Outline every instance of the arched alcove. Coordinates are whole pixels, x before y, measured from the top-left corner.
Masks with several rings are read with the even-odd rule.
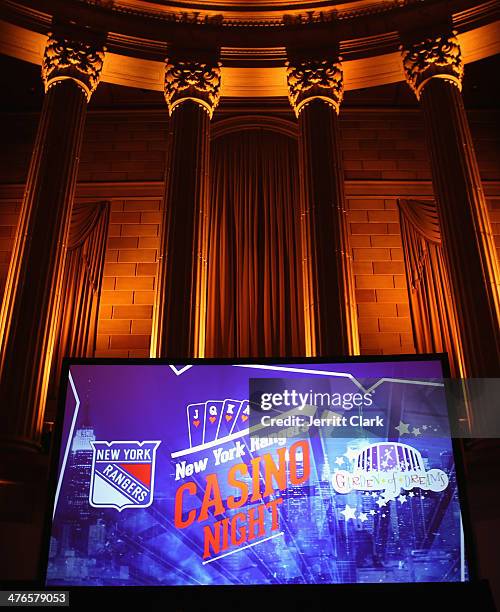
[[[212,129],[208,269],[207,355],[226,356],[303,355],[303,317],[300,244],[297,132],[294,122],[263,116],[241,116],[216,122]]]

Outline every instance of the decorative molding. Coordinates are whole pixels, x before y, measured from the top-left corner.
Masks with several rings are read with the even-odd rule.
[[[206,63],[190,60],[174,60],[167,58],[165,68],[164,93],[170,116],[176,107],[186,101],[191,100],[197,103],[205,109],[211,118],[220,98],[221,72],[221,62]]]
[[[338,114],[344,91],[344,84],[341,57],[331,59],[316,59],[293,61],[287,61],[287,82],[290,102],[298,118],[303,107],[315,99],[319,99],[334,107]]]
[[[395,198],[434,199],[432,184],[430,180],[345,180],[345,193],[347,199],[380,199]],[[164,181],[146,181],[142,182],[126,181],[106,182],[81,182],[77,184],[75,200],[84,201],[107,200],[111,201],[118,200],[161,200],[164,193]],[[24,183],[0,184],[0,202],[21,202],[25,187]],[[483,181],[484,192],[487,198],[500,198],[500,181]]]
[[[71,79],[83,90],[88,100],[98,85],[105,57],[105,48],[96,44],[75,40],[60,36],[56,37],[50,32],[45,49],[42,65],[42,76],[46,92],[52,87],[64,80]]]
[[[271,3],[264,3],[260,10],[240,10],[238,3],[220,2],[214,9],[224,12],[215,14],[210,3],[173,1],[160,2],[151,0],[138,4],[122,0],[82,0],[85,4],[102,8],[113,13],[152,17],[170,22],[202,26],[216,26],[226,28],[268,28],[305,27],[312,24],[323,24],[397,12],[405,8],[420,4],[421,0],[354,0],[345,8],[331,0],[316,0],[312,3],[307,2],[275,2],[275,7],[270,7]],[[281,12],[290,9],[294,11],[287,13]]]
[[[403,69],[407,81],[419,99],[424,86],[433,78],[441,78],[450,81],[461,90],[461,86],[464,69],[460,46],[456,31],[429,37],[423,40],[406,46],[401,46]]]
[[[220,54],[220,58],[225,66],[231,65],[249,67],[277,66],[282,67],[287,59],[285,46],[264,48],[262,47],[221,47]]]
[[[218,138],[234,133],[240,133],[243,131],[251,131],[258,130],[275,132],[296,140],[298,137],[298,127],[296,121],[291,121],[281,118],[252,114],[245,114],[234,117],[230,117],[219,120],[213,123],[211,127],[211,139],[212,141]]]

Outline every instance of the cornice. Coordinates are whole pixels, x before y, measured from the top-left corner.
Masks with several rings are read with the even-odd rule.
[[[307,18],[299,21],[296,9],[286,20],[281,16],[271,23],[260,23],[253,18],[250,24],[245,16],[247,12],[239,10],[242,20],[217,13],[212,2],[168,2],[164,4],[139,0],[3,0],[0,10],[0,19],[45,35],[50,29],[53,16],[100,31],[108,33],[108,51],[139,57],[162,60],[167,44],[179,45],[188,40],[200,48],[222,48],[222,57],[235,66],[282,61],[286,46],[330,45],[333,41],[341,42],[343,59],[354,59],[396,50],[398,46],[397,31],[411,26],[418,27],[430,21],[437,23],[452,19],[455,27],[459,33],[497,21],[498,5],[496,0],[481,2],[477,0],[359,0],[347,3],[318,2],[306,3],[314,9],[307,13]],[[205,11],[207,19],[202,18],[203,10],[190,11],[184,10],[188,6],[210,6],[211,10]],[[318,14],[328,6],[335,6],[328,18]],[[296,7],[307,6],[302,2],[296,2]],[[260,11],[264,3],[257,2]],[[220,7],[232,5],[225,2]]]
[[[246,3],[229,0],[219,2],[184,0],[72,0],[74,2],[126,15],[145,16],[174,23],[181,23],[196,27],[214,26],[223,30],[242,28],[274,30],[306,29],[316,26],[325,27],[328,23],[338,26],[339,22],[350,22],[369,17],[373,21],[373,16],[381,16],[383,20],[396,19],[409,11],[418,11],[442,13],[443,9],[450,14],[463,9],[474,16],[477,11],[478,1],[442,0],[356,0],[335,2],[331,0],[282,0],[265,1],[251,0]],[[495,0],[490,0],[491,10],[495,10]]]
[[[354,19],[366,16],[385,15],[420,3],[424,0],[353,0],[349,2],[332,2],[332,0],[271,2],[261,2],[253,0],[245,4],[238,2],[205,2],[170,0],[163,2],[152,0],[74,0],[80,3],[109,10],[118,13],[139,16],[145,15],[171,22],[189,24],[196,26],[217,25],[223,29],[242,28],[253,28],[281,29],[291,26],[309,26],[315,24],[322,24]]]

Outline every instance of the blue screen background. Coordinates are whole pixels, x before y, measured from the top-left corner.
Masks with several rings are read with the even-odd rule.
[[[382,437],[367,430],[362,437],[349,438],[318,435],[306,440],[310,450],[310,477],[303,483],[278,491],[269,499],[279,497],[279,530],[236,547],[229,545],[217,560],[203,559],[205,526],[235,515],[236,509],[180,529],[174,525],[174,502],[177,489],[186,479],[195,482],[198,494],[187,496],[187,509],[201,509],[206,474],[216,472],[224,500],[238,492],[226,482],[230,466],[266,453],[276,454],[278,445],[250,452],[250,439],[245,433],[239,439],[246,449],[245,457],[216,466],[211,448],[175,458],[172,454],[189,448],[187,405],[225,399],[247,400],[250,377],[315,378],[329,391],[358,391],[354,379],[372,385],[382,378],[423,381],[442,378],[440,361],[420,361],[281,365],[274,371],[230,365],[195,365],[180,373],[167,365],[71,365],[66,399],[56,499],[51,533],[47,575],[47,585],[122,586],[396,582],[463,581],[467,576],[456,475],[443,387],[385,381],[377,385],[373,405],[365,414],[384,414],[385,431]],[[439,493],[417,487],[402,491],[399,496],[379,505],[380,492],[357,490],[344,494],[335,491],[331,481],[336,469],[353,470],[350,457],[368,445],[382,441],[403,442],[418,451],[426,469],[440,469],[448,476],[448,486]],[[161,441],[156,453],[151,506],[122,508],[92,506],[89,501],[93,467],[93,441],[151,441]],[[208,456],[208,469],[183,480],[175,480],[176,462],[184,459],[192,463]],[[395,426],[406,422],[409,432],[401,435]],[[328,372],[350,374],[352,378],[321,375]],[[249,502],[237,511],[246,513],[255,502]],[[234,446],[234,440],[218,445],[228,449]],[[288,439],[284,445],[289,448],[297,439]]]

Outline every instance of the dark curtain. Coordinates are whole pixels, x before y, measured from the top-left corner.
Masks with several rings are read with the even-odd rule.
[[[110,207],[109,202],[75,203],[73,208],[62,289],[62,300],[55,342],[47,406],[45,420],[52,420],[55,415],[55,404],[57,400],[62,362],[64,357],[91,357],[94,353],[96,340],[99,305],[100,299]]]
[[[437,208],[434,202],[401,199],[398,201],[410,307],[415,347],[418,353],[439,352],[448,353],[452,375],[462,376],[462,355],[455,310],[441,242],[441,235]]]
[[[212,142],[210,219],[208,265],[207,337],[206,356],[228,357],[267,356],[299,356],[304,354],[303,305],[301,277],[298,166],[296,139],[282,133],[260,128],[229,133],[217,138]]]

